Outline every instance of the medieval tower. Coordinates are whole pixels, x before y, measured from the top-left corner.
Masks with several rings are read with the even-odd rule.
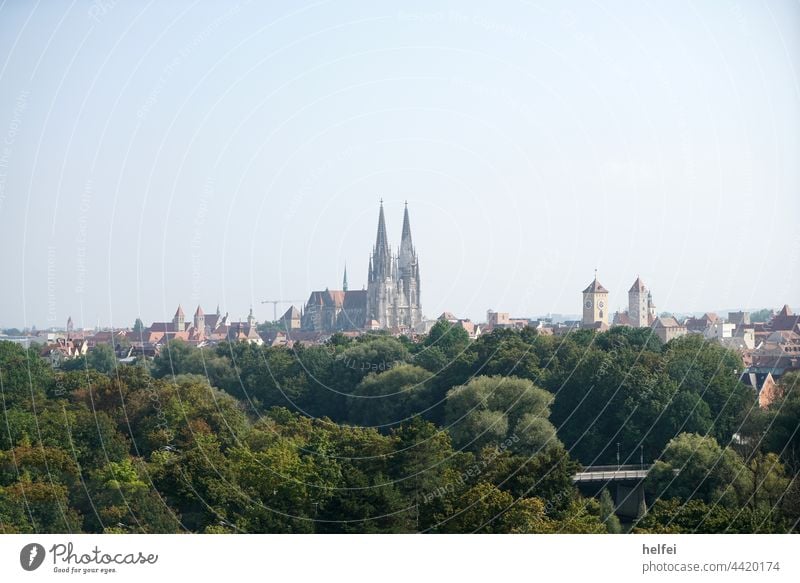
[[[376,243],[370,258],[367,293],[367,319],[377,321],[379,328],[402,329],[415,329],[422,321],[418,257],[412,241],[408,209],[406,204],[403,223],[399,253],[393,257],[388,241],[382,200],[379,213]]]
[[[646,287],[638,276],[629,291],[629,302],[628,313],[630,320],[630,325],[634,327],[646,327],[650,326],[655,318],[655,309],[650,291]]]
[[[582,327],[588,327],[595,328],[599,326],[608,325],[608,290],[601,285],[597,279],[596,271],[593,282],[587,288],[583,290],[583,308]]]

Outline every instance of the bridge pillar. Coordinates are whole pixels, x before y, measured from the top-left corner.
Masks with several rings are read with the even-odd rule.
[[[634,519],[639,518],[640,509],[646,506],[643,483],[643,480],[633,484],[627,484],[618,482],[616,486],[615,505],[615,512],[620,518],[627,519]]]

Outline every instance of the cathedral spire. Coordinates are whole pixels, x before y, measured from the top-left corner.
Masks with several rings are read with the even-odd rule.
[[[404,278],[412,277],[414,274],[414,265],[416,261],[412,240],[409,215],[407,202],[406,201],[402,230],[402,234],[398,257],[398,265],[400,272],[400,276]]]
[[[377,280],[382,280],[391,276],[392,270],[392,259],[387,234],[383,205],[383,200],[381,199],[377,234],[375,247],[372,260],[373,264],[373,277]]]
[[[412,248],[412,244],[410,224],[408,209],[408,204],[406,200],[405,206],[401,240],[401,250],[404,244],[404,243],[408,242],[409,248]]]
[[[344,270],[343,281],[343,285],[342,287],[343,291],[347,292],[348,290],[348,286],[347,271],[346,264],[345,262]]]
[[[376,243],[376,255],[384,253],[388,254],[389,250],[388,239],[386,229],[383,205],[383,199],[381,199],[380,204],[379,216]]]

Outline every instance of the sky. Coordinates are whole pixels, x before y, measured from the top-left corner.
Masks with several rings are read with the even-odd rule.
[[[628,288],[640,274],[659,310],[686,312],[723,308],[800,307],[800,3],[796,1],[746,2],[401,2],[143,2],[4,1],[0,12],[0,327],[63,326],[70,314],[78,327],[115,326],[170,319],[178,304],[245,317],[251,305],[258,320],[272,319],[272,299],[301,304],[313,289],[340,288],[345,263],[351,290],[365,285],[380,201],[384,200],[390,244],[399,246],[404,201],[408,202],[413,236],[420,262],[423,312],[431,318],[446,310],[482,322],[488,308],[522,316],[577,313],[595,268],[614,309],[626,307]]]

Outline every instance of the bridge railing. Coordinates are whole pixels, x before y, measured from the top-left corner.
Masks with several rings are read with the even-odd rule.
[[[642,480],[647,477],[648,472],[652,466],[643,467],[639,465],[615,465],[611,466],[590,466],[577,473],[573,477],[573,482],[627,481]]]

